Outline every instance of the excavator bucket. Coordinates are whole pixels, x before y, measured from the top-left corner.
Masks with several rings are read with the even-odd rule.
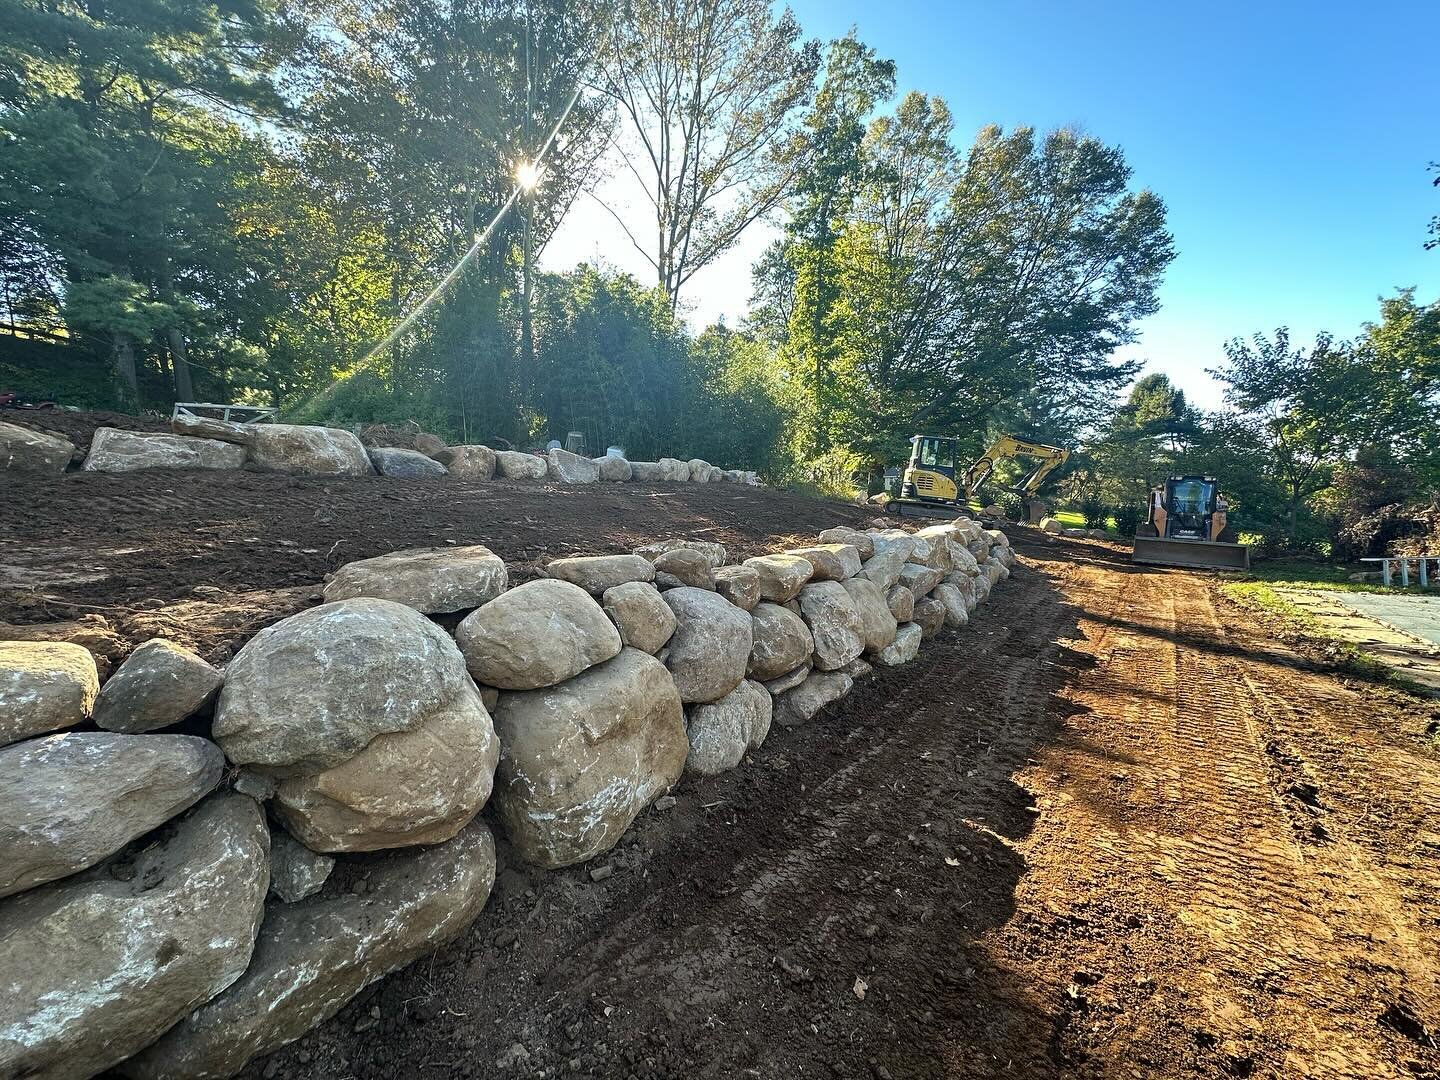
[[[1132,561],[1141,564],[1198,568],[1245,570],[1249,568],[1249,549],[1246,545],[1204,540],[1138,536],[1134,536]]]

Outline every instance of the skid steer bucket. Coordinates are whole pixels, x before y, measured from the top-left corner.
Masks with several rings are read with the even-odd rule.
[[[1138,536],[1134,537],[1132,561],[1140,564],[1202,568],[1243,570],[1249,568],[1249,549],[1246,545],[1202,540]]]

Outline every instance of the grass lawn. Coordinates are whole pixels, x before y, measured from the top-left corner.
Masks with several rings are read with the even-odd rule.
[[[1086,528],[1083,516],[1078,510],[1056,510],[1050,515],[1060,522],[1065,528]],[[1112,518],[1107,518],[1105,530],[1108,534],[1119,536],[1118,531],[1114,527]]]
[[[1339,565],[1308,560],[1279,559],[1275,560],[1255,560],[1248,572],[1231,575],[1238,583],[1263,582],[1276,589],[1308,589],[1351,592],[1402,592],[1422,595],[1434,591],[1413,586],[1403,589],[1398,586],[1387,587],[1378,583],[1349,581],[1348,576],[1360,568],[1368,569],[1375,564]]]

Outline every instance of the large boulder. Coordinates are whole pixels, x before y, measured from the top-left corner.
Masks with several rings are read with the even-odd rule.
[[[958,573],[970,577],[974,577],[980,573],[980,566],[972,553],[964,546],[952,542],[951,549],[953,573]]]
[[[913,622],[921,627],[925,638],[933,637],[944,625],[946,617],[946,609],[944,604],[934,598],[926,596],[917,598],[914,605]]]
[[[956,585],[943,582],[936,586],[931,595],[943,605],[945,610],[944,624],[953,629],[963,628],[969,621],[966,597]]]
[[[759,576],[760,598],[775,603],[784,603],[798,596],[801,589],[810,579],[813,573],[813,566],[808,560],[795,555],[773,554],[746,559],[743,564],[755,570]]]
[[[945,583],[958,591],[963,601],[967,613],[974,610],[977,604],[976,589],[976,582],[975,578],[960,571],[956,571],[947,576]]]
[[[248,452],[248,465],[257,470],[296,474],[364,476],[374,473],[363,443],[353,433],[339,429],[285,424],[260,424],[255,426],[254,441]]]
[[[903,553],[907,561],[925,563],[930,556],[930,545],[925,539],[899,529],[870,529],[869,534],[872,538],[876,554],[893,551]]]
[[[143,1049],[198,1007],[222,992],[245,972],[260,924],[268,881],[268,832],[259,805],[246,796],[230,794],[208,799],[156,841],[152,840],[88,872],[0,902],[0,974],[0,1076],[44,1080],[94,1076]]]
[[[474,609],[487,603],[505,591],[509,579],[504,562],[489,549],[481,545],[409,549],[345,564],[332,577],[323,590],[325,600],[332,602],[367,597],[391,601],[427,614],[443,614]]]
[[[891,612],[884,591],[868,579],[852,578],[841,583],[852,600],[859,617],[861,638],[864,651],[868,653],[878,651],[891,643],[896,632],[897,620]]]
[[[631,480],[638,483],[653,484],[667,482],[670,477],[670,471],[668,467],[657,462],[647,462],[631,461]]]
[[[702,459],[694,458],[687,462],[689,478],[692,482],[707,483],[711,480],[712,466]]]
[[[599,595],[616,586],[631,582],[649,582],[655,579],[655,567],[648,559],[632,554],[571,557],[552,561],[545,566],[544,572],[548,577],[576,584],[593,595]]]
[[[592,459],[561,449],[551,449],[546,454],[547,472],[549,478],[562,483],[573,484],[585,484],[598,482],[600,478],[600,468]]]
[[[1063,524],[1056,519],[1047,516],[1042,518],[1039,523],[1039,527],[1043,532],[1053,535],[1058,535],[1063,532],[1064,528]]]
[[[119,1071],[134,1080],[217,1080],[235,1075],[252,1057],[267,1054],[295,1040],[336,1013],[370,983],[429,954],[460,935],[481,913],[493,885],[496,867],[494,842],[483,822],[475,821],[455,838],[443,844],[367,863],[366,890],[355,893],[331,888],[300,902],[273,906],[265,916],[248,969],[227,990],[186,1017],[155,1044],[122,1065]]]
[[[147,469],[240,469],[246,461],[246,448],[228,442],[163,433],[130,431],[102,426],[94,432],[89,452],[82,467],[87,471],[126,472]]]
[[[418,451],[393,447],[377,447],[369,449],[368,456],[376,471],[383,476],[400,479],[423,479],[447,475],[448,469],[436,460]]]
[[[545,479],[548,473],[548,460],[535,454],[516,451],[508,451],[500,450],[495,453],[497,469],[500,476],[507,479],[530,481]]]
[[[874,553],[874,539],[864,532],[844,525],[824,530],[819,534],[818,541],[821,545],[836,544],[847,544],[855,548],[862,561],[871,557]]]
[[[715,702],[696,706],[690,710],[687,728],[689,750],[685,770],[701,775],[714,775],[737,767],[748,750],[758,749],[769,732],[772,713],[771,695],[762,685],[748,679],[743,681],[729,694]]]
[[[752,610],[760,601],[760,575],[752,566],[724,566],[715,571],[715,590],[732,604],[746,611]]]
[[[913,593],[907,588],[897,584],[885,591],[885,597],[888,608],[898,624],[912,621],[915,597]]]
[[[509,690],[526,690],[555,685],[617,655],[623,646],[619,633],[596,601],[577,584],[553,579],[538,579],[514,588],[468,615],[456,628],[456,641],[476,682]]]
[[[873,582],[883,589],[888,589],[897,583],[910,553],[908,546],[904,548],[895,545],[891,545],[878,550],[868,559],[864,561],[861,570],[857,576]]]
[[[634,553],[648,559],[653,562],[662,554],[679,549],[688,549],[702,554],[712,568],[719,568],[725,564],[728,554],[724,545],[716,542],[685,539],[668,539],[641,546],[634,549]]]
[[[496,470],[496,452],[489,447],[482,445],[462,445],[453,447],[445,447],[430,455],[447,469],[450,476],[458,480],[469,481],[487,481],[493,478]]]
[[[64,473],[76,452],[75,446],[65,438],[0,421],[0,469],[49,473]]]
[[[896,637],[892,643],[869,657],[873,662],[885,666],[899,666],[913,660],[918,653],[924,636],[922,628],[913,622],[906,622],[898,627]]]
[[[607,455],[593,459],[597,467],[599,479],[605,482],[626,482],[632,479],[632,466],[625,458],[613,455]]]
[[[663,593],[662,598],[676,615],[677,629],[669,644],[667,663],[681,698],[685,703],[710,702],[725,696],[744,678],[753,642],[751,616],[711,591],[681,586]]]
[[[530,862],[550,869],[581,862],[612,847],[641,810],[680,778],[688,751],[680,696],[669,673],[656,659],[638,650],[626,648],[617,656],[556,687],[501,695],[495,721],[503,749],[493,795],[499,818],[519,855]],[[712,593],[699,594],[724,604]]]
[[[812,719],[821,709],[848,694],[853,686],[853,679],[844,673],[815,671],[798,685],[774,699],[772,721],[780,726],[793,727]]]
[[[674,613],[653,585],[641,582],[628,582],[607,589],[601,597],[602,608],[617,628],[623,644],[653,655],[668,643],[677,625]]]
[[[918,563],[910,562],[903,566],[897,583],[908,588],[917,599],[927,595],[944,579],[948,571]]]
[[[784,553],[806,559],[812,567],[811,581],[843,581],[857,574],[861,568],[861,561],[858,549],[849,544],[822,544],[809,547],[790,550]]]
[[[690,467],[686,461],[668,457],[660,457],[656,463],[665,470],[665,479],[671,482],[686,482],[691,480]]]
[[[1001,529],[987,529],[983,531],[983,535],[989,539],[993,545],[998,545],[1007,549],[1011,546],[1007,535]]]
[[[224,681],[220,672],[192,651],[156,637],[139,645],[105,683],[96,700],[92,719],[98,727],[110,731],[138,734],[174,725],[199,712],[212,703]]]
[[[32,740],[0,750],[0,898],[86,869],[193,805],[217,785],[226,765],[218,746],[202,738],[178,735],[137,736],[104,732],[71,732]]]
[[[441,460],[440,455],[444,453],[448,448],[444,440],[432,433],[421,431],[414,436],[413,443],[413,448],[417,451],[438,461]]]
[[[711,590],[715,589],[715,573],[710,561],[702,552],[683,547],[664,552],[656,556],[654,563],[657,581],[664,581],[668,585],[680,585]],[[667,575],[673,582],[665,580]]]
[[[286,618],[258,632],[231,661],[216,707],[212,733],[233,763],[252,766],[277,777],[307,775],[336,766],[364,749],[378,734],[415,729],[431,716],[451,711],[458,699],[472,689],[461,652],[442,629],[413,609],[387,600],[358,598],[320,605]]]
[[[413,729],[378,735],[359,753],[340,764],[316,774],[281,780],[276,791],[275,809],[291,833],[312,850],[321,852],[366,851],[449,840],[478,813],[490,796],[499,750],[490,718],[474,685],[463,687],[444,711],[435,713]]]
[[[822,671],[832,671],[843,667],[861,655],[864,648],[860,615],[851,596],[840,582],[828,581],[806,584],[798,597],[802,615],[813,635],[815,646],[812,659],[816,668]]]
[[[98,671],[92,654],[81,646],[67,642],[0,641],[0,746],[35,735],[64,729],[82,722],[91,715],[99,690]]]
[[[254,446],[256,425],[182,413],[171,418],[171,429],[175,434],[221,441],[244,447]]]
[[[783,606],[762,601],[752,611],[752,648],[749,656],[746,674],[753,679],[764,681],[776,679],[810,661],[815,645],[810,629],[801,617]]]

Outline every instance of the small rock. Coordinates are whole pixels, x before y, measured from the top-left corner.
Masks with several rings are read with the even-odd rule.
[[[654,804],[654,808],[658,811],[666,811],[673,808],[677,803],[677,799],[671,795],[664,795],[657,799]]]
[[[591,880],[598,883],[608,879],[614,874],[614,868],[612,864],[606,864],[590,869],[589,875]]]
[[[193,652],[159,638],[142,643],[106,682],[98,695],[93,716],[95,724],[105,730],[129,733],[143,733],[177,724],[211,704],[224,681],[220,672]]]

